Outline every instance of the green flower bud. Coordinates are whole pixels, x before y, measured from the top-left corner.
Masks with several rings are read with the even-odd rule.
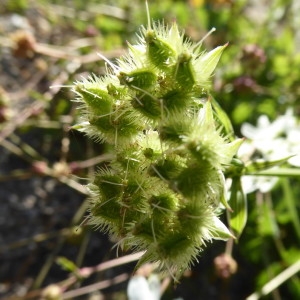
[[[162,112],[162,108],[161,104],[158,99],[154,98],[153,95],[145,94],[146,93],[142,94],[139,94],[135,97],[134,98],[131,103],[133,107],[143,114],[144,116],[149,118],[152,119],[157,119],[161,116]]]
[[[148,30],[145,34],[145,40],[147,44],[148,57],[151,62],[156,67],[164,70],[168,68],[174,64],[176,57],[176,53],[174,49],[162,38],[154,31],[152,30]]]
[[[155,84],[157,79],[155,73],[151,71],[146,69],[145,70],[141,69],[143,70],[136,70],[129,73],[121,72],[120,73],[118,77],[120,81],[120,83],[128,86],[133,89],[142,90],[152,87],[152,89]]]
[[[193,99],[192,96],[193,95],[191,87],[189,87],[191,83],[191,81],[185,84],[181,80],[182,87],[179,87],[176,82],[177,87],[171,89],[165,93],[160,97],[162,100],[164,108],[168,114],[176,114],[177,112],[181,112],[187,109],[191,104]]]
[[[183,115],[178,113],[179,114],[171,114],[165,119],[163,121],[160,128],[159,127],[159,132],[161,140],[168,143],[180,145],[181,144],[184,137],[189,136],[192,130],[190,118],[190,116]]]
[[[107,91],[101,89],[95,84],[86,85],[78,84],[76,87],[76,91],[86,104],[89,109],[95,114],[99,114],[102,115],[106,114],[110,114],[112,110],[113,100],[113,98],[109,95]]]
[[[178,56],[178,58],[177,63],[175,69],[175,78],[179,86],[184,90],[190,90],[194,85],[196,83],[195,72],[192,59],[192,55],[191,55],[187,53],[183,53]]]

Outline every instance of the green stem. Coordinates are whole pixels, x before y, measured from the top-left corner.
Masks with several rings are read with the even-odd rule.
[[[277,169],[270,169],[257,172],[253,172],[245,174],[245,175],[262,176],[267,176],[286,177],[300,177],[300,168],[279,168]]]

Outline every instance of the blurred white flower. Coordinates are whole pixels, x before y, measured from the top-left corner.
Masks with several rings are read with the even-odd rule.
[[[257,127],[254,126],[248,123],[242,125],[241,131],[244,136],[249,139],[254,148],[259,151],[263,158],[270,161],[283,158],[291,155],[295,155],[287,161],[288,163],[294,166],[300,167],[300,125],[297,121],[296,117],[293,115],[293,111],[290,109],[283,115],[278,117],[274,122],[270,122],[267,116],[263,115],[258,118]],[[243,148],[242,144],[241,148]]]
[[[278,180],[278,177],[270,176],[258,176],[246,175],[241,177],[241,182],[243,190],[244,193],[248,194],[258,190],[263,193],[266,193],[270,191],[274,187]]]
[[[127,291],[127,295],[129,300],[159,300],[160,298],[160,282],[158,276],[153,274],[149,277],[148,281],[144,276],[140,275],[133,276],[130,280],[128,284]]]
[[[238,156],[245,162],[252,160],[254,155],[267,161],[272,161],[282,159],[291,156],[287,161],[291,166],[300,167],[300,125],[293,113],[292,109],[288,109],[286,113],[278,117],[275,121],[271,122],[270,121],[267,116],[263,115],[258,118],[257,125],[256,127],[248,123],[243,123],[241,130],[242,134],[248,139],[239,147]],[[253,176],[242,176],[242,182],[243,188],[246,193],[249,193],[259,189],[262,192],[270,191],[276,183],[278,179],[277,177]]]

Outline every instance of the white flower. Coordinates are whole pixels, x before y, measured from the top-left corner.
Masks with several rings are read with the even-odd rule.
[[[293,155],[293,157],[288,160],[288,163],[294,166],[300,167],[300,126],[291,109],[288,109],[285,115],[279,116],[274,122],[270,122],[267,116],[263,115],[259,117],[257,127],[247,123],[243,124],[241,130],[243,134],[246,138],[250,139],[250,143],[255,149],[259,151],[263,158],[270,161],[279,159]],[[239,151],[243,151],[243,144]]]
[[[270,121],[267,116],[263,115],[258,118],[257,125],[256,127],[248,123],[243,123],[241,130],[242,134],[248,139],[241,146],[238,152],[238,156],[244,161],[248,161],[253,159],[253,155],[259,154],[261,158],[267,161],[272,161],[282,159],[291,156],[287,161],[291,166],[300,167],[300,125],[293,113],[292,109],[288,109],[285,114],[278,117],[275,121],[271,122]],[[242,181],[243,187],[246,193],[249,193],[259,189],[262,192],[266,192],[271,190],[278,180],[278,177],[250,176],[243,176]]]
[[[143,276],[140,275],[134,276],[129,280],[129,283],[127,289],[127,295],[129,300],[159,300],[160,298],[160,284],[158,276],[152,274],[149,278],[148,280]]]
[[[266,193],[270,191],[275,185],[278,181],[278,177],[270,176],[256,176],[246,175],[241,178],[241,182],[243,189],[243,191],[247,194],[251,193],[257,190],[258,190],[263,193]]]

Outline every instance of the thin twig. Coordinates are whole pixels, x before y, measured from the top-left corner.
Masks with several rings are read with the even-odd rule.
[[[72,290],[67,292],[62,295],[62,299],[69,299],[90,293],[96,290],[100,290],[120,283],[126,281],[129,277],[128,273],[123,273],[111,279],[109,279],[96,283],[80,288]]]
[[[34,112],[39,111],[45,107],[46,103],[40,101],[36,101],[16,115],[13,119],[4,126],[0,134],[0,145],[4,139],[15,131],[20,125],[24,123],[25,120],[31,116]]]
[[[75,61],[79,63],[80,64],[84,64],[91,63],[96,61],[100,61],[102,60],[96,52],[84,55],[80,55],[77,53],[73,51],[67,51],[63,48],[46,44],[36,43],[35,46],[35,52],[43,55],[59,59],[64,59],[70,61]],[[126,50],[122,49],[116,49],[109,51],[101,52],[107,59],[118,57],[124,54]]]
[[[98,272],[115,267],[132,262],[137,260],[145,253],[142,251],[140,252],[139,252],[121,257],[102,263],[96,266],[91,267],[87,267],[83,268],[79,271],[79,274],[83,277],[88,277],[92,274],[96,272]]]
[[[298,261],[286,269],[267,283],[258,291],[252,294],[245,299],[247,300],[257,300],[266,295],[267,295],[273,291],[290,278],[300,271],[300,260],[298,260]]]
[[[72,230],[72,228],[64,228],[60,230],[52,232],[36,234],[35,236],[28,238],[22,239],[18,241],[12,243],[8,245],[0,246],[0,253],[6,251],[11,250],[25,246],[33,242],[35,243],[39,243],[49,239],[57,237],[58,235],[62,235],[65,236],[69,235]]]
[[[72,285],[76,282],[77,282],[79,277],[83,278],[87,278],[93,274],[125,264],[139,260],[140,258],[144,253],[145,252],[139,252],[132,254],[128,255],[101,263],[99,265],[91,267],[85,267],[80,269],[73,275],[67,279],[63,281],[58,283],[62,288],[62,289],[66,290]]]
[[[145,252],[136,252],[138,253],[131,254],[105,262],[99,264],[99,265],[91,267],[85,267],[80,269],[76,271],[76,274],[73,274],[67,279],[57,283],[56,284],[60,286],[62,290],[66,290],[71,286],[78,281],[80,277],[83,278],[87,278],[93,274],[99,272],[115,267],[125,264],[133,262],[139,260],[140,258],[144,253]],[[41,295],[43,289],[38,289],[40,290],[35,290],[28,292],[26,296],[24,296],[24,299],[31,299]],[[67,292],[66,292],[62,295],[66,295],[68,296]],[[111,284],[111,279],[110,282]]]

